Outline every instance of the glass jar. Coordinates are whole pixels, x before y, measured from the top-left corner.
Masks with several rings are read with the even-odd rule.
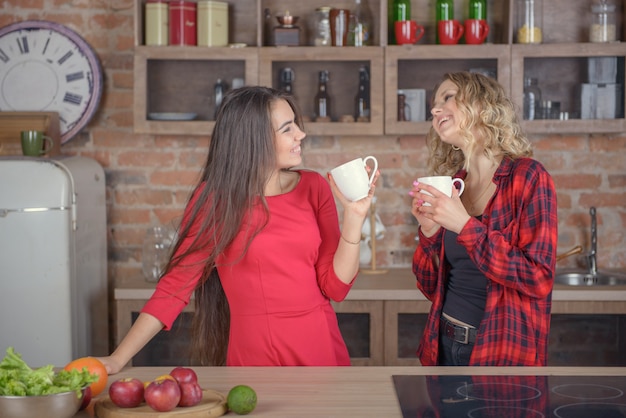
[[[517,43],[524,44],[537,44],[542,43],[542,0],[517,0],[516,5],[516,14],[517,18],[516,33]]]
[[[524,120],[532,120],[539,119],[538,111],[541,101],[541,92],[538,86],[538,82],[536,78],[526,77],[524,79],[523,113]]]
[[[169,258],[170,249],[173,239],[168,228],[161,226],[157,226],[147,229],[142,249],[142,272],[146,281],[151,282],[156,282],[158,281]]]
[[[313,46],[331,46],[330,21],[329,14],[331,7],[327,6],[317,8],[315,11],[314,28],[314,35]]]
[[[616,6],[612,2],[600,0],[591,5],[592,17],[592,21],[589,30],[589,38],[590,42],[609,42],[616,41],[616,21],[615,12]]]

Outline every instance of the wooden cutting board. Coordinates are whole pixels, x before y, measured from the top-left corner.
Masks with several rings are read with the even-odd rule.
[[[111,401],[109,397],[97,400],[94,407],[96,417],[101,418],[162,418],[197,417],[208,418],[219,417],[225,414],[228,410],[226,396],[216,391],[210,390],[203,390],[203,398],[199,405],[191,407],[178,407],[171,411],[167,412],[159,412],[154,410],[145,403],[135,408],[121,408],[117,406]]]

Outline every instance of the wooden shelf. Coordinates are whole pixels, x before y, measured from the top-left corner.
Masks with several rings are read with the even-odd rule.
[[[358,81],[358,65],[369,64],[371,83],[371,121],[367,123],[306,123],[305,130],[310,135],[406,135],[425,134],[430,128],[430,122],[397,122],[397,90],[415,88],[426,89],[426,104],[436,83],[445,72],[489,68],[508,91],[521,112],[523,101],[523,79],[535,70],[544,86],[546,95],[551,95],[573,114],[576,107],[575,89],[586,81],[578,66],[587,57],[612,56],[620,61],[619,83],[625,88],[624,65],[626,50],[623,43],[588,43],[587,19],[590,12],[588,0],[557,0],[543,3],[543,43],[534,45],[516,44],[514,39],[516,16],[515,0],[488,0],[489,43],[481,45],[434,45],[434,2],[427,0],[411,0],[412,18],[426,27],[426,36],[416,45],[387,45],[388,1],[366,0],[374,19],[374,47],[308,47],[315,8],[328,4],[323,0],[314,0],[304,3],[293,0],[229,0],[229,42],[247,44],[246,48],[168,47],[143,47],[143,0],[135,5],[135,132],[157,134],[209,135],[212,128],[212,86],[216,79],[238,73],[245,77],[245,84],[278,85],[278,73],[283,66],[293,66],[296,71],[294,93],[305,115],[310,115],[319,68],[331,70],[330,89],[335,98],[335,119],[352,112],[352,105]],[[523,127],[531,134],[622,132],[626,130],[626,117],[614,119],[584,119],[522,121]],[[301,47],[264,47],[265,34],[276,24],[275,15],[287,10],[300,17]],[[198,113],[197,121],[150,121],[147,113],[163,111]],[[626,0],[617,0],[618,38],[626,39]],[[466,1],[455,0],[455,18],[462,20],[467,18]],[[353,0],[342,0],[332,7],[352,8]],[[265,23],[264,11],[267,7],[272,17]],[[622,90],[623,105],[626,90]]]
[[[0,112],[0,155],[22,155],[21,142],[21,131],[28,130],[38,130],[43,132],[52,139],[53,145],[49,152],[44,155],[49,156],[54,156],[60,154],[61,141],[59,117],[57,112]]]
[[[134,130],[139,133],[158,134],[209,135],[213,129],[215,105],[213,101],[213,86],[217,79],[221,78],[229,82],[236,77],[242,78],[247,85],[258,84],[258,48],[202,47],[155,47],[139,46],[135,48],[134,113]],[[197,113],[197,120],[187,121],[154,121],[147,117],[152,112]]]

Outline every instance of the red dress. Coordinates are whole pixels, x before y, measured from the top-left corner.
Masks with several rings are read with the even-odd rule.
[[[340,235],[336,206],[327,181],[317,173],[309,171],[299,171],[301,178],[294,190],[284,194],[267,198],[270,211],[269,223],[253,240],[245,256],[239,260],[243,240],[239,235],[227,250],[217,258],[218,271],[229,304],[231,317],[227,364],[231,366],[329,366],[350,365],[349,355],[338,326],[336,315],[329,300],[342,301],[352,286],[340,280],[333,271],[333,259]],[[177,316],[187,303],[200,276],[201,264],[194,268],[177,268],[160,280],[154,294],[142,310],[156,317],[169,329]]]

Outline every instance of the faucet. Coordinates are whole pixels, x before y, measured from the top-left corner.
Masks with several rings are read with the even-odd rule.
[[[597,274],[597,232],[596,211],[596,207],[591,207],[589,212],[591,217],[591,247],[590,251],[588,255],[589,268],[589,272],[594,278]]]

